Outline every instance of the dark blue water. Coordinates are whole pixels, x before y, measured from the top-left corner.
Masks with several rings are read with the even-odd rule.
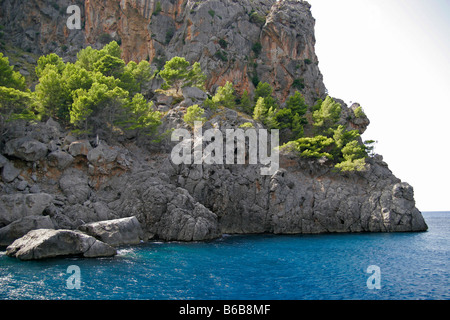
[[[271,300],[314,299],[446,299],[450,299],[450,212],[444,213],[423,213],[430,231],[422,233],[303,235],[291,236],[256,235],[252,236],[229,236],[212,242],[202,243],[149,243],[138,246],[120,248],[118,257],[101,259],[52,259],[44,261],[22,262],[0,253],[0,299],[221,299],[267,299]],[[379,266],[381,289],[368,289],[367,280],[372,274],[366,272],[369,265]],[[68,289],[67,282],[71,274],[66,271],[71,264],[80,267],[80,289]]]

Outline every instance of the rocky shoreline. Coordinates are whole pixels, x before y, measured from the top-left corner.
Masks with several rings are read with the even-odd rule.
[[[261,176],[260,165],[174,165],[170,159],[170,141],[164,141],[157,151],[140,148],[132,141],[111,146],[103,141],[77,139],[51,119],[45,123],[16,122],[7,132],[1,160],[2,172],[0,203],[0,245],[7,246],[7,254],[24,260],[70,255],[89,257],[112,256],[117,246],[135,244],[154,239],[166,241],[201,241],[214,239],[226,234],[255,234],[259,233],[290,234],[348,233],[355,232],[406,232],[427,230],[426,223],[415,205],[412,187],[394,176],[380,156],[367,158],[367,171],[348,173],[334,172],[331,167],[317,160],[306,160],[289,153],[280,153],[280,170],[271,176]],[[223,130],[249,120],[238,116],[236,111],[225,109],[206,123],[206,127],[215,125],[220,118]],[[164,118],[163,129],[182,126],[179,120],[181,105],[170,110]]]
[[[286,106],[286,99],[298,91],[309,108],[305,118],[305,136],[313,133],[312,114],[315,103],[327,95],[315,50],[314,21],[307,1],[244,0],[236,1],[126,1],[119,4],[111,0],[74,1],[83,9],[86,22],[84,30],[69,31],[65,29],[67,16],[54,7],[67,8],[67,1],[57,0],[53,6],[42,0],[22,1],[7,0],[0,3],[0,25],[10,60],[21,73],[28,76],[29,87],[36,85],[35,69],[37,56],[55,52],[67,61],[74,61],[80,48],[99,48],[112,39],[121,43],[122,58],[128,62],[146,60],[153,70],[161,70],[165,61],[176,56],[198,63],[207,77],[204,90],[187,86],[182,89],[183,96],[173,97],[161,93],[162,79],[157,77],[142,86],[142,96],[164,115],[158,133],[162,140],[156,144],[139,138],[133,130],[117,134],[113,123],[92,119],[95,129],[90,136],[75,133],[46,115],[45,122],[14,121],[3,125],[0,140],[0,246],[7,246],[7,255],[25,260],[65,256],[99,257],[115,255],[117,245],[132,245],[155,239],[166,241],[202,241],[215,239],[225,234],[299,234],[426,231],[428,227],[415,204],[413,188],[393,175],[381,155],[367,157],[365,171],[339,172],[325,159],[304,158],[285,150],[280,155],[280,168],[271,176],[260,175],[262,165],[173,164],[170,155],[174,144],[166,134],[174,129],[192,130],[183,120],[188,108],[195,104],[202,106],[210,93],[229,82],[233,84],[238,99],[246,92],[248,100],[261,82],[268,84],[282,109]],[[223,132],[249,125],[260,130],[264,126],[247,114],[220,106],[216,111],[206,107],[204,130],[214,128]],[[362,135],[370,122],[358,104],[348,107],[342,100],[334,99],[342,108],[338,123],[345,131],[356,130]],[[354,115],[359,108],[361,115]]]

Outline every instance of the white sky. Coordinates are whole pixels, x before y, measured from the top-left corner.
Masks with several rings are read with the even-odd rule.
[[[362,138],[377,140],[376,152],[382,155],[395,175],[403,181],[410,183],[414,188],[417,207],[422,211],[450,210],[450,100],[447,95],[450,90],[450,0],[309,0],[316,23],[316,51],[324,81],[330,95],[348,102],[359,102],[372,122]]]

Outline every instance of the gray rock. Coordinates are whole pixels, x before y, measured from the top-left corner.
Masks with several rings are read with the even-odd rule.
[[[28,182],[25,180],[20,181],[18,184],[17,182],[16,189],[20,191],[24,191],[28,186]]]
[[[78,228],[80,225],[95,222],[107,220],[117,219],[118,217],[114,212],[109,209],[107,205],[102,202],[97,202],[92,204],[87,201],[83,204],[79,204],[67,205],[64,207],[62,212],[66,218],[65,224],[67,221],[71,221],[70,225],[74,228]]]
[[[128,245],[137,244],[143,239],[143,232],[140,224],[136,217],[128,217],[130,218],[125,218],[91,223],[80,226],[78,229],[112,246]]]
[[[111,147],[102,144],[94,149],[90,150],[87,156],[89,162],[96,166],[108,163],[114,162],[116,159],[118,155],[118,151],[115,149]]]
[[[47,145],[43,143],[28,137],[24,137],[15,139],[8,141],[5,145],[4,153],[8,155],[16,157],[23,160],[32,162],[40,160],[44,158],[47,154],[48,150]]]
[[[46,126],[55,128],[57,131],[61,131],[61,125],[56,121],[51,118],[49,118],[46,123]]]
[[[39,229],[30,231],[29,233],[13,242],[7,249],[6,253],[8,256],[17,258],[21,260],[36,260],[56,257],[73,256],[82,256],[87,258],[104,257],[110,257],[116,255],[116,250],[112,247],[92,237],[77,231],[62,230]]]
[[[125,189],[124,189],[120,199],[111,205],[111,209],[117,212],[126,212],[131,215],[135,215],[140,222],[146,235],[153,235],[157,238],[169,241],[175,240],[184,241],[188,241],[207,240],[216,238],[221,235],[218,225],[218,220],[216,215],[204,206],[196,201],[185,189],[178,188],[159,178],[153,177],[147,172],[134,175],[127,181],[123,181]]]
[[[218,216],[219,228],[223,233],[273,233],[282,234],[344,232],[390,232],[423,231],[428,229],[422,216],[415,206],[412,187],[405,183],[401,183],[383,163],[373,159],[368,159],[368,171],[345,175],[334,172],[327,165],[281,154],[281,163],[289,163],[288,168],[278,170],[272,177],[259,175],[259,165],[234,165],[230,166],[202,165],[179,166],[171,179],[187,190],[196,200],[212,210]]]
[[[39,185],[35,184],[36,185],[31,186],[29,191],[31,192],[29,193],[41,193],[41,189],[40,189]]]
[[[190,99],[194,101],[203,101],[207,99],[207,94],[202,90],[198,88],[194,87],[184,87],[182,90],[183,95],[185,99]]]
[[[2,170],[2,178],[5,182],[9,182],[8,183],[13,181],[18,177],[21,172],[21,170],[16,168],[14,164],[13,163],[8,161],[8,162],[5,163]]]
[[[55,229],[65,229],[74,230],[78,227],[84,223],[81,221],[74,221],[68,217],[64,214],[57,211],[50,215],[52,221],[55,227]]]
[[[19,194],[5,195],[0,196],[0,226],[4,226],[9,224],[24,217],[28,216],[32,216],[41,215],[47,207],[51,204],[53,200],[53,196],[49,194],[44,193],[34,194],[21,194],[17,193]]]
[[[168,95],[162,94],[157,94],[156,97],[156,104],[159,105],[172,105],[173,99],[173,97]]]
[[[0,229],[0,246],[7,246],[14,242],[17,239],[23,236],[32,230],[41,229],[53,229],[54,226],[49,216],[27,216],[12,223]]]
[[[88,183],[88,178],[86,173],[80,170],[73,168],[68,168],[64,173],[59,181],[60,187],[64,194],[68,199],[69,203],[74,204],[80,203],[84,203],[88,198],[90,194],[90,189]]]
[[[87,156],[90,150],[92,150],[92,147],[88,140],[82,140],[81,141],[77,141],[73,142],[69,145],[69,153],[74,157],[81,155],[83,156]]]
[[[0,154],[0,169],[4,167],[3,166],[7,163],[8,163],[8,159],[4,157],[4,156]]]
[[[73,156],[63,151],[58,150],[50,153],[47,158],[48,158],[48,162],[50,166],[56,167],[61,170],[63,170],[67,168],[72,164],[74,160]]]
[[[100,201],[92,204],[97,220],[98,221],[108,220],[117,218],[117,217],[108,207],[106,203]]]

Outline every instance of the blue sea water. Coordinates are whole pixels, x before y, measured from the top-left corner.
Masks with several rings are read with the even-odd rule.
[[[93,300],[156,299],[161,300],[184,299],[257,300],[305,300],[309,299],[340,300],[365,299],[412,300],[419,299],[450,300],[450,212],[423,213],[430,231],[419,233],[296,235],[292,236],[269,235],[229,236],[210,242],[186,243],[170,243],[152,242],[136,246],[119,248],[119,255],[113,258],[95,259],[71,258],[24,262],[6,256],[4,251],[0,252],[0,299]],[[373,274],[367,272],[368,266],[379,266],[380,289],[369,289],[367,282]],[[68,266],[78,266],[80,273],[80,289],[69,289],[73,273],[68,273]]]

